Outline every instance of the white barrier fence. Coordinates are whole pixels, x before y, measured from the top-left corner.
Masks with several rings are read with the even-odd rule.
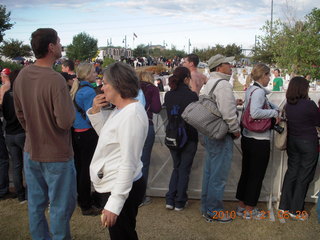
[[[172,164],[173,162],[169,151],[164,143],[165,129],[167,118],[165,108],[159,113],[161,114],[154,115],[154,120],[156,135],[155,143],[153,148],[149,173],[149,179],[148,183],[147,194],[151,196],[159,196],[164,197],[168,190],[169,182],[172,170]],[[267,201],[271,204],[272,201],[278,203],[280,199],[281,190],[283,178],[287,167],[287,156],[285,151],[280,151],[273,146],[271,142],[271,151],[269,164],[263,184],[259,201]],[[191,172],[188,191],[189,197],[197,199],[201,198],[202,179],[202,175],[205,151],[199,140],[198,150],[194,160]],[[241,164],[242,158],[241,154],[240,139],[234,141],[233,160],[225,191],[224,200],[235,200],[236,190],[241,171]],[[319,163],[314,180],[310,185],[307,195],[306,201],[312,202],[315,200],[310,197],[320,189],[320,181],[319,177],[320,173]],[[271,102],[281,107],[285,104],[285,92],[272,92],[268,97]],[[320,92],[310,92],[309,97],[317,103],[320,97]],[[245,92],[241,91],[242,92],[234,92],[235,97],[238,98],[244,99]]]

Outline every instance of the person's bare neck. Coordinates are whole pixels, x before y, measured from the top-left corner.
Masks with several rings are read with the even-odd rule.
[[[35,63],[36,66],[45,67],[52,67],[56,59],[55,59],[52,57],[48,55],[43,58],[37,59]]]
[[[198,72],[197,69],[197,67],[191,67],[189,68],[190,72]]]

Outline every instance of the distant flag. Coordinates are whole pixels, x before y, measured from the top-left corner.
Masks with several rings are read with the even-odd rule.
[[[134,32],[133,35],[136,39],[137,37],[137,36]]]

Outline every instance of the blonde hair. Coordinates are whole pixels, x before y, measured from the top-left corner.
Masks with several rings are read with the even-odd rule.
[[[154,78],[152,74],[152,73],[145,71],[141,71],[138,76],[140,81],[147,82],[153,84],[154,84]]]
[[[93,64],[89,63],[80,63],[77,68],[76,75],[77,75],[77,79],[75,79],[72,85],[72,87],[70,91],[70,94],[73,101],[74,99],[77,91],[78,91],[80,83],[80,81],[84,80],[88,79],[87,78],[90,74],[92,70],[93,66]]]
[[[264,64],[260,63],[256,65],[255,65],[252,70],[251,73],[251,77],[254,81],[258,81],[263,78],[263,76],[270,73],[270,68]]]

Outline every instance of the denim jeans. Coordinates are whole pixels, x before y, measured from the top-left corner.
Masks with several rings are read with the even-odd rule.
[[[202,192],[201,199],[201,212],[204,214],[208,212],[216,211],[220,211],[224,209],[223,200],[224,191],[228,178],[228,176],[231,166],[233,151],[233,141],[231,136],[227,135],[224,139],[218,140],[205,137],[205,144],[206,154],[203,172]]]
[[[142,153],[141,160],[143,164],[142,173],[147,187],[148,180],[148,176],[150,163],[151,154],[155,139],[155,134],[154,127],[153,125],[149,125],[147,137],[144,145]]]
[[[11,135],[6,135],[6,142],[9,152],[11,156],[13,172],[13,181],[16,192],[19,200],[24,200],[25,198],[25,189],[23,183],[23,151],[25,140],[25,133],[19,133],[21,134]]]
[[[9,167],[9,159],[8,152],[6,147],[5,140],[3,134],[2,126],[2,122],[0,122],[0,197],[3,197],[9,190],[9,173],[8,175]]]
[[[198,141],[188,141],[184,147],[180,150],[170,150],[171,155],[173,160],[173,169],[169,185],[169,190],[166,195],[166,204],[174,206],[178,208],[183,208],[188,200],[187,192],[189,180],[190,173],[193,162],[194,157],[196,153]]]
[[[24,152],[24,167],[27,184],[28,199],[29,224],[31,235],[33,240],[70,240],[71,238],[69,222],[75,208],[76,202],[76,173],[73,158],[66,162],[39,162],[31,160],[29,153]],[[48,223],[45,216],[45,211],[50,201],[50,232],[49,230]]]

